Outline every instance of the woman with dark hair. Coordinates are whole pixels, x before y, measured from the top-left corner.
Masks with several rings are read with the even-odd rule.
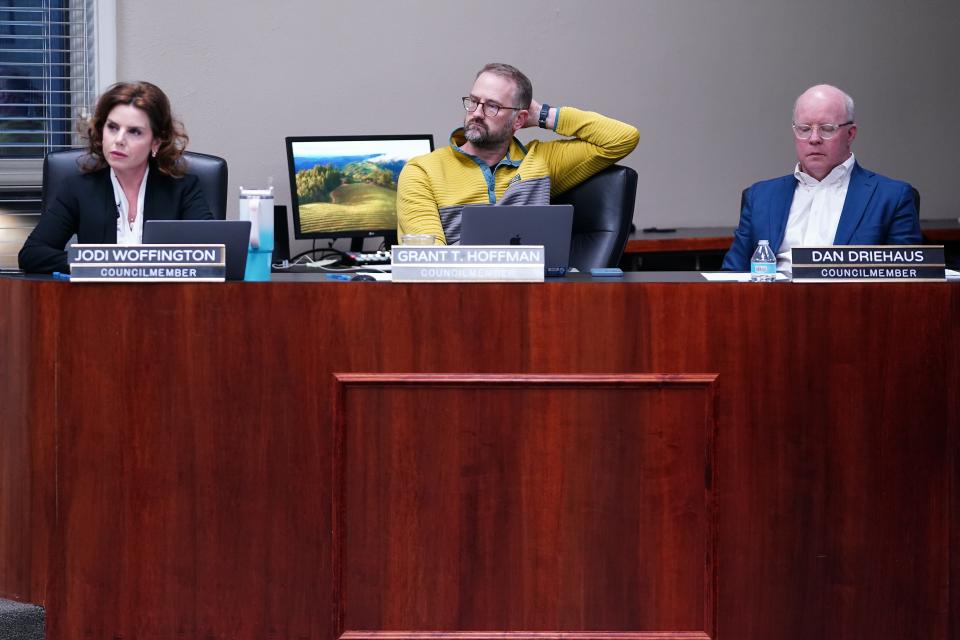
[[[36,228],[31,232],[19,254],[19,266],[27,272],[44,273],[69,270],[64,246],[75,233],[80,244],[137,244],[141,242],[144,220],[169,219],[213,219],[212,214],[195,177],[184,173],[182,155],[188,139],[180,123],[173,119],[168,98],[159,88],[149,82],[132,82],[113,85],[98,99],[94,115],[88,126],[88,150],[80,165],[81,171],[57,185],[44,185],[52,194]]]

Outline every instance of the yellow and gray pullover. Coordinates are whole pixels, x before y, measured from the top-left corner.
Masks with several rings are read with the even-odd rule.
[[[639,136],[635,127],[595,113],[564,106],[557,111],[555,131],[569,139],[544,142],[535,139],[525,146],[514,137],[506,156],[494,167],[489,167],[482,160],[465,152],[461,147],[466,141],[461,127],[452,133],[449,146],[410,160],[404,167],[399,178],[397,203],[398,233],[432,234],[447,244],[459,244],[462,208],[469,204],[532,205],[549,204],[550,198],[565,191],[629,154],[636,146]]]

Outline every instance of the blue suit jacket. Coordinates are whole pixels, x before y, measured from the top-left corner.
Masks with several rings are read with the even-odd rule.
[[[919,244],[922,240],[917,206],[909,183],[891,179],[864,169],[855,162],[834,241],[835,245]],[[750,259],[760,239],[768,239],[776,254],[782,244],[797,181],[793,174],[756,183],[744,193],[739,224],[731,248],[723,260],[723,270],[749,271]]]

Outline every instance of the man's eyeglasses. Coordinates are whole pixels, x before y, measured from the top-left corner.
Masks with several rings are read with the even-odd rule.
[[[810,139],[815,130],[819,132],[820,139],[831,139],[837,134],[842,127],[854,124],[853,120],[840,124],[825,123],[823,124],[804,124],[793,123],[792,127],[796,137],[803,140]]]
[[[522,107],[507,107],[494,103],[482,102],[468,96],[462,98],[463,105],[465,110],[470,113],[474,112],[481,104],[483,108],[483,114],[488,117],[493,117],[497,115],[501,109],[522,110]]]

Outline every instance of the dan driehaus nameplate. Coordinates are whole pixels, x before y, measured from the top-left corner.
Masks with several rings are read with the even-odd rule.
[[[544,278],[544,248],[540,245],[472,246],[401,246],[392,247],[392,281],[397,282],[542,282]]]
[[[942,245],[883,245],[879,246],[852,246],[798,247],[792,249],[792,281],[797,282],[839,282],[862,281],[888,282],[893,281],[945,281],[944,249]]]

